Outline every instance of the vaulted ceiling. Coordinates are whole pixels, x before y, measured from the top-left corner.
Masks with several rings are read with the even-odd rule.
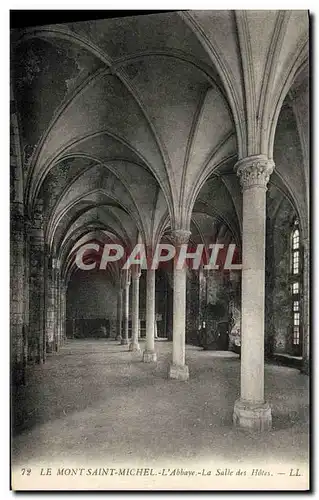
[[[24,201],[30,215],[39,198],[43,198],[47,242],[53,251],[69,261],[79,241],[116,239],[131,245],[140,237],[149,245],[158,241],[165,229],[191,226],[193,234],[201,234],[204,239],[210,228],[223,223],[230,240],[240,242],[241,224],[241,195],[234,168],[237,159],[247,155],[263,153],[275,160],[276,170],[271,179],[270,190],[278,196],[288,197],[300,213],[307,215],[308,109],[308,17],[306,11],[187,11],[43,26],[12,31],[12,86],[19,117],[19,131],[23,171]]]

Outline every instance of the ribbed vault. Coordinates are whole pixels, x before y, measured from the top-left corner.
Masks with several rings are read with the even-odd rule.
[[[13,91],[20,118],[19,129],[22,156],[25,204],[32,220],[39,201],[43,200],[46,244],[70,266],[75,245],[89,234],[94,240],[104,229],[127,245],[133,245],[140,239],[148,245],[155,245],[169,229],[189,228],[206,241],[217,235],[222,224],[230,240],[240,245],[242,212],[240,187],[234,169],[237,159],[247,155],[263,153],[275,159],[276,169],[272,176],[269,189],[279,200],[283,195],[293,203],[306,231],[308,207],[304,194],[307,190],[307,112],[308,81],[307,66],[308,21],[306,12],[248,11],[186,11],[36,27],[12,33]]]

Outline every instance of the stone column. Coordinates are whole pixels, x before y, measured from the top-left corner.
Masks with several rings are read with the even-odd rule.
[[[58,339],[58,343],[61,348],[63,345],[62,323],[62,295],[60,279],[60,274],[58,277],[57,303],[57,321]]]
[[[131,343],[129,347],[130,351],[135,351],[139,352],[140,348],[138,340],[139,330],[139,283],[141,272],[137,267],[132,267],[132,338]]]
[[[143,355],[143,362],[152,362],[157,360],[157,355],[155,351],[154,333],[155,313],[155,269],[148,269],[146,276],[146,346]]]
[[[56,307],[55,323],[57,342],[57,350],[59,350],[63,343],[62,339],[61,326],[61,287],[60,278],[61,280],[60,273],[60,264],[58,260],[56,262],[56,277],[55,300],[55,309]]]
[[[175,258],[173,274],[173,343],[172,362],[169,368],[169,378],[186,381],[189,377],[188,367],[185,363],[185,331],[186,309],[186,266],[184,265],[182,269],[176,269],[177,258]],[[176,230],[171,233],[171,239],[176,248],[176,257],[178,256],[181,244],[187,244],[191,233],[187,230]]]
[[[116,340],[120,341],[121,343],[122,337],[122,325],[123,305],[123,294],[122,283],[120,282],[118,291],[117,306],[117,335]]]
[[[45,330],[44,274],[44,234],[42,225],[41,206],[39,202],[34,215],[33,223],[29,225],[28,235],[30,243],[30,250],[29,254],[30,262],[30,275],[29,298],[29,355],[31,359],[41,363],[45,362],[46,353]]]
[[[305,238],[303,241],[303,273],[302,308],[302,315],[303,335],[303,344],[302,365],[301,372],[309,375],[309,241]]]
[[[124,290],[124,335],[122,336],[121,343],[123,345],[128,345],[129,343],[128,335],[129,323],[129,295],[130,279],[130,275],[128,271],[123,275],[124,284],[123,282]]]
[[[60,288],[61,312],[60,316],[61,328],[61,337],[63,344],[65,343],[66,339],[66,293],[67,291],[66,286],[61,283],[62,279],[60,282]]]
[[[55,296],[56,293],[55,288],[55,259],[49,257],[49,253],[47,248],[45,258],[46,263],[45,282],[45,325],[46,347],[46,353],[53,353],[56,349],[56,336],[55,321],[56,317]]]
[[[241,183],[243,193],[242,280],[242,297],[241,316],[242,320],[241,337],[241,388],[240,399],[235,402],[233,417],[234,424],[241,427],[261,431],[270,429],[272,424],[271,409],[264,399],[264,319],[265,297],[265,233],[266,211],[266,198],[267,184],[274,167],[274,162],[263,155],[256,155],[240,160],[235,167]]]
[[[59,261],[56,259],[54,259],[52,265],[53,263],[53,273],[54,295],[54,347],[57,353],[60,348],[60,328],[59,317],[60,313],[59,300]]]
[[[24,214],[23,205],[18,203],[11,203],[11,226],[10,249],[10,324],[11,346],[11,357],[12,381],[14,385],[25,384],[25,370],[26,366],[25,345],[27,341],[25,333],[24,316],[24,284],[25,273],[24,250]]]

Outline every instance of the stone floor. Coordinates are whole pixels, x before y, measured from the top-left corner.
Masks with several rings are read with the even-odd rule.
[[[200,460],[210,457],[241,463],[247,460],[274,460],[278,463],[306,463],[308,458],[308,378],[296,369],[267,364],[265,368],[265,383],[266,397],[272,406],[273,418],[273,430],[264,434],[250,434],[232,427],[232,413],[234,401],[239,397],[240,361],[235,353],[227,352],[203,351],[197,347],[187,346],[186,354],[190,375],[189,381],[183,382],[166,379],[172,346],[171,342],[155,342],[159,361],[155,364],[145,364],[141,362],[141,355],[127,351],[126,347],[110,341],[84,341],[69,341],[58,354],[50,356],[44,366],[36,366],[29,376],[28,386],[20,389],[13,406],[17,409],[12,419],[18,424],[12,440],[12,465],[44,462],[49,458],[53,460],[108,460],[122,462],[131,457],[140,458],[150,461],[156,461],[174,457],[184,463],[188,460]]]

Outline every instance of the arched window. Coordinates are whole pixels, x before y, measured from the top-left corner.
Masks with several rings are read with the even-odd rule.
[[[299,274],[299,229],[295,228],[292,233],[292,270],[293,274]]]
[[[292,289],[292,304],[293,326],[293,335],[292,342],[294,347],[297,349],[301,342],[300,321],[300,241],[299,222],[296,218],[292,231],[291,236],[291,267]]]

